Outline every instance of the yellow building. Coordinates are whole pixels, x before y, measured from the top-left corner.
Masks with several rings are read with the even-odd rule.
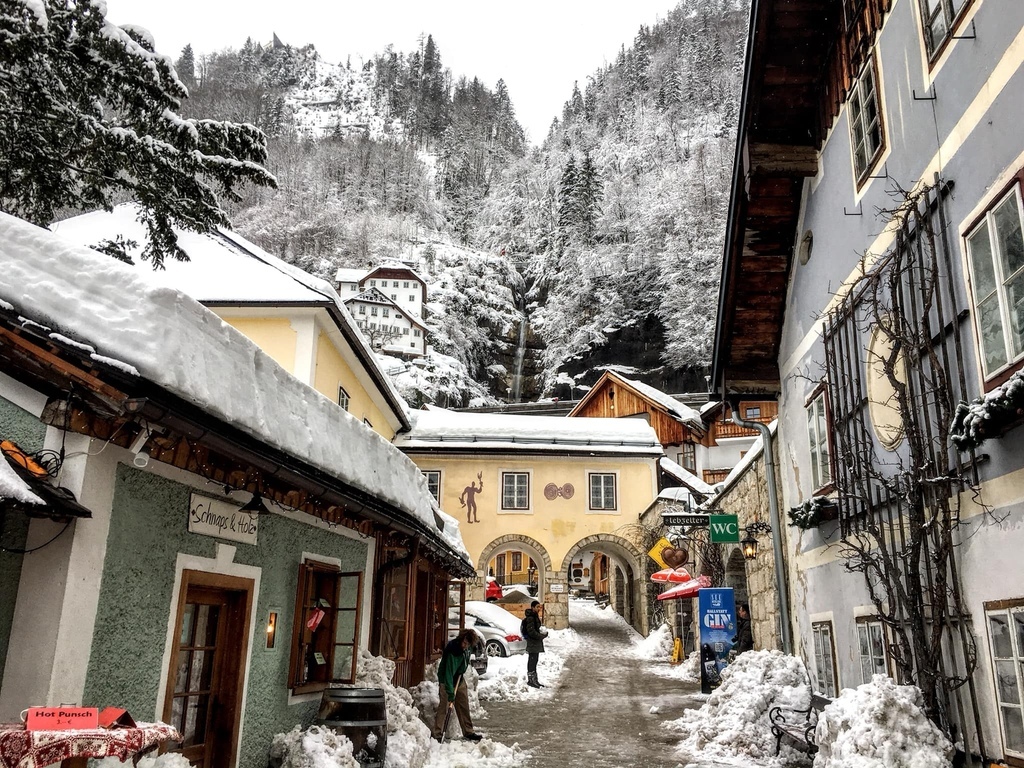
[[[557,628],[567,626],[567,601],[572,564],[591,552],[607,555],[613,564],[609,588],[614,606],[629,622],[642,627],[646,611],[643,579],[646,554],[639,544],[638,517],[658,494],[657,461],[664,454],[653,429],[642,419],[585,419],[460,412],[433,409],[412,413],[412,430],[396,435],[395,442],[423,471],[442,508],[460,520],[462,537],[477,568],[477,580],[468,592],[482,600],[489,564],[500,553],[523,553],[520,564],[537,563],[538,598],[545,604],[547,625]]]

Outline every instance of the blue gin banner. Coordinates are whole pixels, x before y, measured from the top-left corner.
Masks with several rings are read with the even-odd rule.
[[[707,692],[718,685],[720,672],[727,664],[727,656],[732,647],[732,639],[737,635],[733,588],[703,588],[698,593],[698,604],[700,633],[702,691]]]

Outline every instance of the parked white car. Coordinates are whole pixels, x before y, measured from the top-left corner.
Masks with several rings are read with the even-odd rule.
[[[520,633],[521,620],[513,614],[498,605],[481,601],[466,601],[465,612],[475,620],[473,627],[484,639],[487,655],[504,657],[511,654],[525,653],[527,643]]]

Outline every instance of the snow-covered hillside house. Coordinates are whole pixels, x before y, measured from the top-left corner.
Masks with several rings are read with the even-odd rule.
[[[363,334],[369,342],[372,348],[403,357],[421,357],[426,354],[427,328],[405,309],[389,298],[378,288],[369,288],[345,300],[345,304]]]
[[[325,686],[354,679],[354,661],[363,649],[398,660],[400,684],[416,682],[443,644],[449,580],[473,574],[453,520],[440,513],[417,468],[385,438],[282,365],[237,329],[168,280],[179,264],[155,273],[146,265],[134,267],[6,215],[0,215],[0,436],[7,440],[0,466],[0,662],[0,718],[11,721],[28,705],[70,703],[125,706],[136,719],[170,721],[187,736],[186,755],[210,765],[264,767],[271,735],[312,719]],[[296,335],[333,344],[360,336],[311,315],[291,329],[291,347],[279,343],[274,352],[290,359],[300,354]],[[244,241],[224,239],[225,279],[245,284],[244,259],[263,261]],[[334,293],[328,284],[278,271],[280,291],[318,290],[325,300]],[[322,368],[306,349],[307,381],[326,381]],[[334,297],[320,308],[342,318],[340,302]],[[53,499],[58,486],[70,492],[78,504]],[[363,392],[367,405],[392,397]]]
[[[1024,429],[1024,322],[1021,303],[1024,262],[1024,140],[1018,125],[1024,102],[1024,4],[1010,0],[840,1],[807,4],[754,0],[713,361],[713,387],[727,399],[749,402],[779,396],[778,461],[788,553],[787,598],[795,646],[814,671],[817,688],[830,695],[883,673],[920,687],[928,713],[967,754],[1024,766]]]
[[[411,267],[399,261],[389,261],[368,270],[358,270],[347,268],[341,268],[337,271],[335,279],[338,292],[346,301],[356,294],[372,289],[377,289],[386,297],[403,309],[407,315],[421,322],[426,317],[427,281]]]
[[[743,459],[752,448],[759,434],[756,429],[740,426],[734,421],[731,407],[719,401],[710,403],[700,409],[701,417],[705,424],[706,431],[695,451],[698,475],[708,484],[715,485],[722,482]],[[743,401],[741,415],[744,421],[768,424],[777,418],[778,408],[776,400]]]
[[[500,553],[520,553],[537,564],[538,599],[543,600],[547,625],[557,628],[567,627],[571,565],[587,553],[596,552],[608,556],[614,565],[610,588],[612,604],[632,625],[647,631],[646,579],[648,571],[646,550],[638,537],[638,519],[658,492],[658,460],[663,454],[656,433],[643,419],[569,418],[457,412],[434,408],[412,412],[412,429],[397,436],[394,442],[420,467],[441,506],[459,519],[464,541],[478,574],[470,590],[477,599],[483,599],[489,564]]]

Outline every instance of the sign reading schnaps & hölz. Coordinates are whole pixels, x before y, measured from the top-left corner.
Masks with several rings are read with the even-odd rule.
[[[258,515],[243,511],[237,505],[196,494],[191,495],[188,517],[188,532],[215,537],[252,545],[257,545],[258,523]]]

